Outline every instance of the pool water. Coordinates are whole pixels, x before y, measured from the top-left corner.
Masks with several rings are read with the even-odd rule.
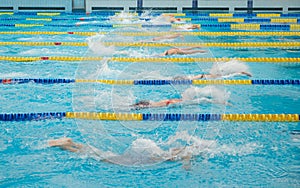
[[[1,156],[0,187],[159,187],[252,187],[256,186],[271,187],[299,187],[300,181],[300,139],[299,134],[300,126],[299,122],[236,122],[216,121],[198,122],[190,121],[108,121],[80,120],[63,118],[37,121],[0,121],[0,148]],[[171,79],[175,76],[209,73],[211,69],[216,63],[209,62],[173,63],[142,63],[114,62],[106,58],[115,57],[155,57],[169,48],[173,47],[172,43],[247,42],[300,42],[300,37],[270,36],[266,37],[246,36],[219,37],[205,36],[187,36],[166,41],[171,45],[166,47],[128,46],[103,46],[102,42],[133,42],[151,40],[152,36],[121,36],[118,32],[146,32],[169,31],[172,27],[144,27],[140,28],[116,27],[101,27],[94,24],[116,24],[103,15],[63,15],[56,17],[64,21],[24,20],[29,17],[41,18],[33,15],[0,15],[0,31],[57,31],[108,32],[94,36],[73,35],[61,35],[1,34],[1,42],[87,42],[89,46],[46,46],[0,45],[0,56],[36,57],[55,56],[68,56],[85,57],[96,56],[107,57],[99,61],[54,61],[50,60],[27,62],[0,61],[0,79],[15,78],[50,78],[127,80]],[[300,98],[300,88],[296,85],[214,85],[210,86],[200,85],[152,85],[110,85],[94,83],[44,84],[29,83],[23,84],[0,84],[0,113],[77,112],[155,113],[194,113],[227,114],[241,113],[250,114],[299,114]],[[210,47],[205,54],[177,55],[173,57],[210,57],[214,58],[257,57],[299,57],[299,48],[228,48]],[[226,77],[222,79],[299,79],[300,71],[299,63],[245,63],[253,76],[249,78],[244,76]],[[149,100],[158,101],[164,99],[179,98],[189,90],[207,93],[209,99],[226,100],[232,105],[214,103],[186,104],[172,105],[168,107],[134,110],[127,106],[141,100]],[[97,156],[86,153],[72,153],[48,147],[48,140],[60,138],[69,137],[78,142],[91,145],[101,150],[118,154],[128,154],[130,159],[108,160],[116,164],[104,162]],[[147,160],[149,154],[159,148],[166,151],[174,147],[192,146],[197,145],[189,151],[193,156],[189,164],[185,161]],[[6,24],[50,24],[43,27],[27,27],[23,28],[4,26]],[[122,19],[118,24],[135,24],[139,22]],[[218,28],[201,29],[201,31],[229,31]],[[199,21],[194,23],[216,23],[205,21]],[[152,25],[145,20],[142,24]],[[84,17],[85,21],[75,20]]]

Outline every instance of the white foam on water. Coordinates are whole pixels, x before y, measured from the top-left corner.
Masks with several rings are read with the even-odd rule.
[[[50,49],[48,48],[36,48],[38,49],[33,49],[22,51],[18,54],[23,55],[42,55],[40,56],[47,55],[69,55],[70,53],[70,51],[68,50]]]
[[[94,99],[96,104],[98,108],[100,108],[104,110],[112,110],[110,109],[124,110],[129,111],[130,109],[130,105],[134,103],[135,98],[132,92],[129,90],[127,94],[126,92],[126,95],[117,94],[117,93],[109,91],[101,91],[97,92],[95,99]]]
[[[83,21],[77,22],[74,24],[79,26],[80,25],[89,25],[96,24],[100,24],[103,22],[99,21],[94,21],[96,20],[92,21]]]
[[[25,73],[19,72],[4,73],[1,73],[0,71],[0,78],[20,78],[29,77],[29,75]]]
[[[165,142],[160,141],[159,143],[147,138],[136,138],[124,152],[120,154],[109,151],[102,151],[98,149],[91,146],[83,153],[88,155],[100,160],[104,160],[107,162],[123,165],[131,165],[136,166],[153,164],[167,160],[183,161],[183,166],[192,157],[202,156],[204,159],[208,159],[216,157],[221,157],[225,155],[234,156],[241,156],[248,155],[253,153],[259,148],[264,147],[256,143],[252,142],[236,145],[235,144],[221,145],[215,140],[208,140],[202,139],[194,135],[190,135],[187,131],[181,131],[172,136]]]
[[[231,94],[224,89],[221,89],[214,86],[197,87],[191,86],[193,87],[191,87],[187,89],[182,93],[182,97],[183,101],[188,103],[189,102],[209,102],[226,103],[229,99],[230,95]]]
[[[238,75],[240,75],[241,72],[249,72],[249,69],[247,65],[241,61],[234,59],[227,62],[223,62],[215,63],[212,67],[209,74],[220,75],[224,77],[230,77]]]
[[[112,46],[107,46],[103,43],[106,37],[106,35],[96,35],[88,38],[87,39],[88,46],[91,51],[96,55],[111,55],[115,53],[116,51],[115,46],[111,45]]]

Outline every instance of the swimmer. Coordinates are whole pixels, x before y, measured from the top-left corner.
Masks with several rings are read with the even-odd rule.
[[[59,139],[53,140],[48,141],[48,145],[51,147],[57,147],[64,150],[76,153],[90,154],[95,157],[100,158],[101,161],[116,164],[121,164],[123,163],[136,165],[137,164],[149,164],[160,161],[164,160],[169,161],[178,161],[180,160],[184,162],[183,164],[185,169],[190,168],[190,160],[192,157],[192,153],[185,151],[188,149],[190,150],[192,146],[188,146],[179,148],[172,148],[168,151],[164,151],[157,146],[156,145],[158,152],[154,152],[142,157],[136,157],[132,155],[140,155],[135,151],[131,151],[131,150],[120,155],[109,152],[105,152],[98,149],[92,146],[73,142],[71,138],[64,137]],[[140,142],[143,142],[144,139],[140,139]],[[106,154],[106,158],[102,157]]]
[[[194,76],[177,76],[172,79],[177,80],[187,80],[206,79],[225,78],[227,78],[237,76],[245,76],[252,77],[252,75],[249,71],[249,69],[247,65],[243,62],[236,59],[232,59],[227,62],[222,62],[214,63],[209,73],[196,75]]]
[[[182,99],[166,99],[168,100],[157,101],[159,102],[149,101],[143,100],[136,103],[132,105],[129,106],[134,108],[133,109],[137,110],[146,108],[150,108],[161,107],[169,106],[170,104],[174,104],[179,103],[183,101]]]
[[[190,76],[177,76],[172,79],[177,80],[190,80],[205,79],[209,79],[220,78],[224,75],[216,74],[198,74],[200,75]],[[236,75],[241,74],[239,75],[244,75],[249,77],[253,77],[252,76],[250,73],[246,72],[241,72],[234,75]]]
[[[198,48],[203,48],[200,46],[196,46],[198,47],[184,48],[172,48],[168,50],[167,49],[164,53],[160,54],[160,56],[175,55],[175,54],[184,55],[190,54],[201,53],[206,53],[206,51],[204,50],[192,50]]]
[[[177,27],[176,28],[176,29],[181,30],[192,30],[196,29],[200,30],[200,25],[198,24],[183,24],[185,25],[180,25]]]
[[[174,39],[180,37],[183,41],[184,38],[182,34],[176,33],[178,34],[174,34],[162,36],[153,38],[152,41],[157,41],[167,39]]]
[[[185,29],[187,29],[191,30],[196,29],[200,30],[200,25],[196,24],[192,24],[192,25],[186,27]]]
[[[165,18],[167,18],[170,23],[173,23],[183,21],[179,18],[175,18],[174,15],[165,15],[164,14]]]
[[[170,99],[162,100],[157,102],[145,100],[142,100],[130,106],[133,110],[137,110],[149,108],[168,107],[169,105],[176,104],[180,103],[185,102],[186,105],[190,105],[204,103],[212,103],[226,105],[232,106],[233,105],[229,102],[225,101],[220,101],[209,98],[211,97],[206,97],[204,96],[198,99],[199,100],[187,99],[183,100],[183,98],[174,99]]]

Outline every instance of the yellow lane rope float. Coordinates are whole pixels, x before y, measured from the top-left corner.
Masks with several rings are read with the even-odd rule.
[[[255,17],[264,17],[262,18],[269,17],[279,17],[282,15],[278,13],[259,13],[255,15],[257,16]]]
[[[62,14],[57,12],[56,13],[46,12],[45,12],[38,12],[37,15],[40,16],[59,16]]]

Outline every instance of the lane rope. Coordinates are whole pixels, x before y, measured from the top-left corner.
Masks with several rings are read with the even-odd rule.
[[[135,63],[197,63],[226,62],[234,59],[246,62],[253,63],[300,63],[300,57],[246,57],[224,58],[212,58],[190,57],[164,57],[160,58],[154,57],[113,57],[105,58],[112,62]],[[85,57],[63,56],[53,56],[31,57],[7,56],[0,56],[0,61],[24,62],[45,61],[65,61],[69,62],[82,61],[99,61],[103,60],[103,57]]]
[[[90,112],[47,112],[45,113],[4,113],[0,114],[0,121],[36,121],[50,119],[60,119],[64,118],[77,119],[93,120],[114,121],[230,121],[253,122],[299,122],[299,114],[154,114],[132,113],[112,113]]]
[[[149,47],[161,47],[180,46],[184,46],[195,47],[199,46],[206,47],[212,47],[233,48],[265,48],[263,47],[282,48],[282,47],[289,48],[300,47],[300,42],[245,42],[223,43],[173,43],[165,42],[161,43],[147,42],[103,42],[104,45],[109,46],[113,45],[114,46],[129,47],[127,46],[134,47],[142,47],[140,46]],[[12,45],[33,46],[88,46],[88,43],[84,42],[0,42],[0,45]]]
[[[258,36],[256,37],[263,36],[300,36],[300,32],[296,31],[236,31],[214,32],[204,32],[200,31],[202,32],[115,32],[110,34],[114,34],[124,36],[161,36],[173,34],[181,34],[185,36],[204,36],[208,37],[229,36]],[[98,34],[102,35],[107,34],[109,34],[109,32],[75,32],[71,31],[67,32],[47,31],[0,31],[0,34],[5,35],[72,35],[89,36],[93,36]]]
[[[210,22],[229,23],[233,22],[242,23],[292,23],[300,23],[300,19],[291,17],[289,18],[264,18],[260,17],[256,18],[238,17],[232,18],[234,17],[183,17],[179,17],[181,20],[186,21],[201,21]],[[0,18],[0,21],[39,21],[37,22],[42,21],[48,22],[55,21],[105,21],[112,20],[108,17],[91,17],[69,18],[47,18],[49,17],[43,18],[37,17],[17,18],[7,17],[5,18]],[[150,18],[130,18],[130,20],[143,20],[148,21],[152,19]],[[124,18],[114,18],[114,20],[120,20],[120,21]]]
[[[152,13],[153,16],[165,15],[182,16],[186,16],[207,17],[253,17],[266,18],[271,17],[269,18],[276,17],[274,18],[283,17],[300,17],[300,13],[250,13],[252,14],[244,13]],[[101,11],[95,11],[97,12],[87,13],[75,12],[71,13],[59,12],[0,12],[0,15],[27,15],[46,16],[53,16],[74,15],[99,15],[106,16],[119,15],[120,13],[121,12]],[[136,13],[125,13],[128,15],[134,16],[138,16],[140,14]]]
[[[202,28],[209,29],[207,28],[212,28],[236,30],[248,30],[269,31],[275,30],[284,31],[293,31],[300,30],[300,24],[266,24],[252,23],[254,24],[248,23],[237,24],[223,23],[219,23],[215,24],[198,24]],[[142,24],[95,24],[85,23],[77,24],[79,23],[73,24],[24,24],[20,23],[18,24],[0,24],[0,27],[26,27],[24,28],[33,27],[59,27],[63,28],[66,27],[71,28],[69,27],[89,26],[105,28],[110,28],[131,27],[143,28],[152,27],[180,27],[186,25],[184,24],[162,24],[158,25]]]
[[[289,80],[285,79],[266,79],[260,80],[256,79],[252,80],[108,80],[104,79],[100,80],[78,79],[65,79],[59,78],[61,79],[45,78],[9,78],[7,79],[0,79],[0,83],[5,84],[23,84],[27,83],[46,84],[50,84],[73,83],[97,83],[115,85],[221,85],[219,84],[228,85],[300,85],[300,80],[298,79]]]

